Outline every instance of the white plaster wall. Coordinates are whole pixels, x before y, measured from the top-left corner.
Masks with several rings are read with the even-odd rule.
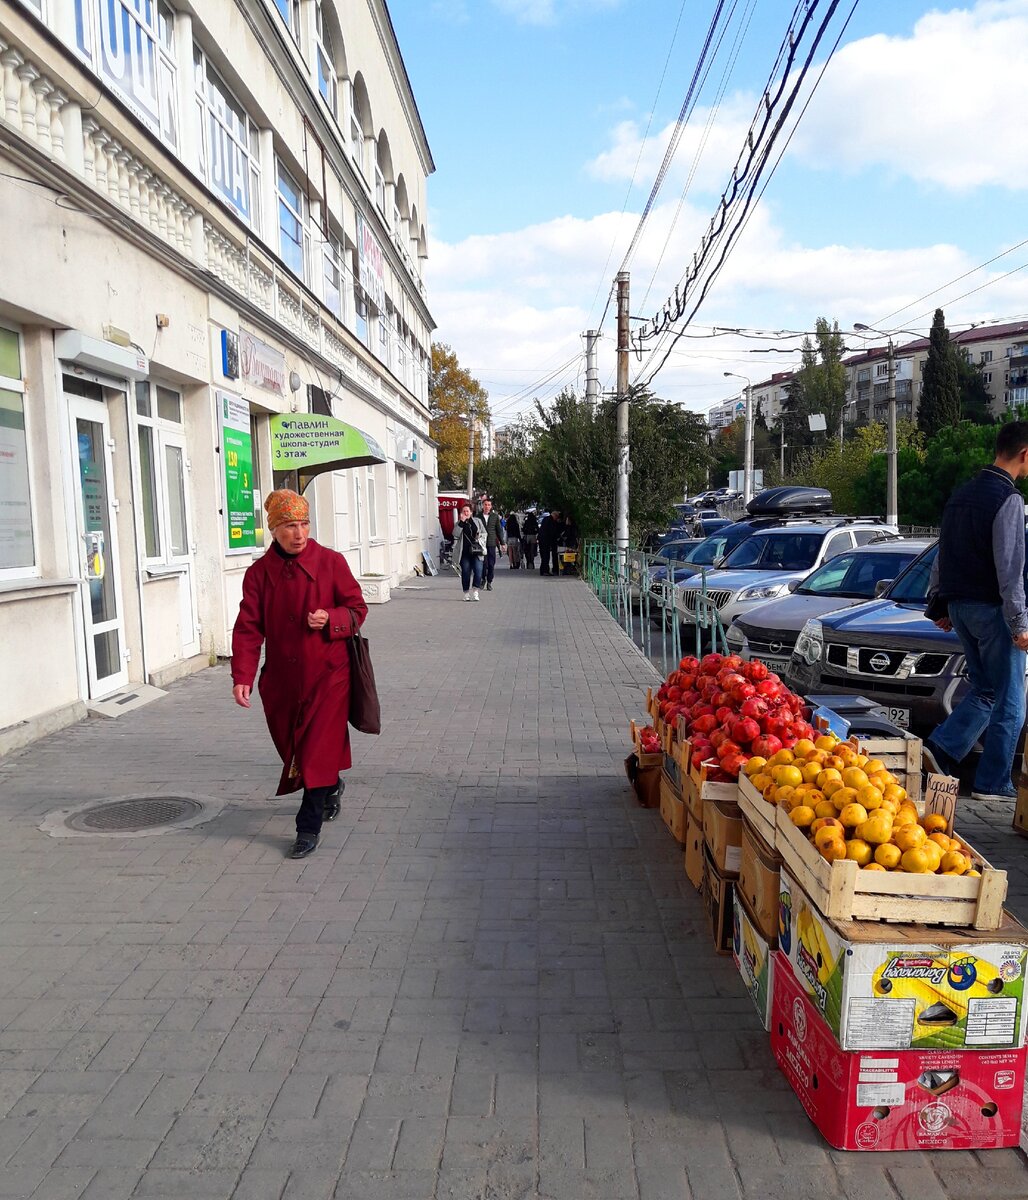
[[[8,597],[0,603],[0,657],[3,663],[0,691],[0,729],[72,703],[80,697],[75,668],[76,641],[73,606],[78,603],[77,593],[12,601]]]

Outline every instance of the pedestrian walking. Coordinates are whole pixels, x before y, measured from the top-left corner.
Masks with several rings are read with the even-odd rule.
[[[500,515],[493,511],[492,501],[486,497],[482,504],[482,518],[486,531],[486,554],[484,566],[484,576],[486,590],[492,590],[493,581],[498,550],[506,546],[506,539]]]
[[[510,567],[513,571],[519,569],[521,564],[521,535],[519,519],[516,512],[512,512],[507,515],[505,529]]]
[[[487,533],[483,519],[473,515],[470,504],[464,504],[459,512],[459,518],[454,530],[454,544],[452,558],[454,569],[460,572],[464,601],[480,601],[479,590],[482,586],[483,568],[486,552]],[[475,586],[472,593],[472,581]]]
[[[561,515],[559,510],[553,510],[543,518],[539,528],[538,542],[540,553],[540,576],[559,576],[559,553],[558,549],[562,531]]]
[[[305,858],[318,847],[323,821],[331,821],[339,814],[343,772],[352,766],[348,727],[350,687],[349,638],[363,622],[368,612],[360,588],[343,556],[310,538],[309,501],[291,490],[276,490],[265,499],[266,524],[274,542],[245,572],[242,585],[242,598],[232,637],[232,688],[235,703],[248,709],[263,643],[266,659],[257,684],[271,737],[284,765],[276,795],[303,789],[291,858]]]
[[[1028,612],[1025,595],[1025,507],[1014,481],[1028,477],[1028,422],[1021,421],[1004,424],[997,433],[995,461],[954,492],[943,509],[938,552],[930,583],[927,613],[943,631],[956,631],[964,651],[969,692],[926,741],[941,768],[953,774],[984,734],[983,751],[975,773],[972,796],[976,800],[1015,800],[1011,771],[1025,716],[1025,652],[1028,648]]]
[[[539,527],[537,516],[533,511],[529,511],[521,524],[521,533],[522,547],[526,569],[534,569],[537,548]]]

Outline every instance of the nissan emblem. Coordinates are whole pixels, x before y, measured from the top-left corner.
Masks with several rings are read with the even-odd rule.
[[[873,670],[880,673],[888,668],[891,660],[887,654],[880,652],[870,658],[870,665]]]

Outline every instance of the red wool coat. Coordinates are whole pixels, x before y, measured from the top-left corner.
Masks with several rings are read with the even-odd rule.
[[[266,643],[265,662],[257,684],[271,737],[284,765],[277,794],[336,784],[339,772],[352,766],[348,731],[350,610],[362,625],[368,611],[359,586],[343,556],[311,539],[298,557],[284,558],[273,546],[245,571],[243,595],[232,638],[232,683],[253,686],[262,643]],[[309,628],[306,616],[319,608],[328,611],[329,622],[321,631]]]

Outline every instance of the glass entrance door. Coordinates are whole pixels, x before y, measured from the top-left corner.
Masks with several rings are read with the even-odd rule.
[[[116,515],[113,500],[113,477],[110,447],[110,425],[101,386],[73,377],[63,377],[68,406],[74,474],[77,486],[75,503],[80,567],[85,584],[83,591],[83,611],[90,696],[94,698],[111,693],[127,683],[127,669],[124,654],[124,625],[120,594]]]

